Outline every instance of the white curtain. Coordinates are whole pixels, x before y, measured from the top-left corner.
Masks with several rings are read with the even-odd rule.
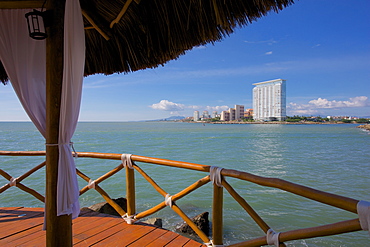
[[[46,92],[45,41],[39,41],[29,38],[26,20],[25,13],[32,11],[31,9],[0,9],[0,58],[9,77],[12,85],[24,109],[41,134],[45,137],[46,131],[46,97],[45,90]]]
[[[78,0],[67,0],[65,14],[65,26],[63,86],[61,107],[59,137],[58,143],[59,147],[58,178],[57,203],[57,215],[72,214],[73,218],[77,217],[80,209],[78,199],[79,191],[74,161],[71,153],[70,142],[76,127],[79,113],[82,87],[85,53],[84,29],[80,6]],[[46,62],[45,41],[34,40],[28,37],[28,31],[25,17],[25,13],[32,11],[23,9],[0,9],[0,58],[9,77],[12,85],[22,105],[30,118],[45,138],[46,132]]]
[[[84,69],[85,51],[84,26],[79,1],[75,0],[67,0],[66,4],[64,30],[64,60],[63,83],[61,106],[59,137],[59,157],[58,180],[58,215],[71,214],[73,218],[77,217],[80,211],[78,199],[79,195],[79,190],[77,181],[75,163],[71,151],[69,143],[75,131],[79,114],[82,91],[82,86]]]

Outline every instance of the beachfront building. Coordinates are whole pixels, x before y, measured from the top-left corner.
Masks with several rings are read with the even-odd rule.
[[[194,111],[193,117],[193,121],[199,121],[200,119],[199,115],[199,111]]]
[[[218,115],[217,111],[213,111],[212,114],[212,118],[216,118]]]
[[[230,112],[228,111],[222,111],[221,114],[220,120],[223,121],[230,121]]]
[[[235,105],[235,120],[242,120],[240,119],[244,118],[244,106],[242,105]]]
[[[226,121],[241,120],[243,117],[244,119],[244,106],[242,105],[235,105],[235,108],[229,108],[228,111],[222,111],[221,113],[220,120],[222,121]]]
[[[246,109],[246,111],[244,113],[244,118],[248,118],[253,117],[253,110],[251,107],[250,109]]]
[[[284,121],[286,118],[286,80],[279,79],[252,84],[256,86],[253,89],[253,114],[254,120],[259,121]]]
[[[208,111],[207,110],[203,111],[203,113],[201,119],[202,120],[209,119],[210,117],[210,115]]]
[[[235,111],[236,113],[235,108],[229,108],[230,117],[230,121],[235,120],[235,116],[236,114],[235,115]]]

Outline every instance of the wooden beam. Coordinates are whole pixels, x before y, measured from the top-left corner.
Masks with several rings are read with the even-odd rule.
[[[104,25],[99,25],[97,22],[97,20],[95,20],[88,14],[86,10],[82,10],[82,14],[86,19],[92,26],[95,30],[99,32],[106,40],[109,40],[111,35],[110,32],[109,32],[106,30],[103,31],[104,27]],[[84,28],[87,29],[92,29],[90,28]]]
[[[113,20],[110,25],[110,28],[113,28],[114,24],[118,23],[121,19],[128,9],[133,0],[127,0],[124,5],[122,9],[116,18],[116,19]]]
[[[4,1],[0,0],[0,9],[24,9],[41,8],[42,6],[44,1],[42,0],[22,0]]]
[[[48,37],[46,40],[46,144],[58,144],[59,134],[59,126],[61,99],[63,71],[64,27],[64,20],[65,0],[47,0],[47,9],[53,11],[53,25],[47,29]],[[57,216],[57,190],[58,168],[59,149],[57,145],[46,145],[46,223],[46,246],[51,247],[61,246],[66,247],[72,246],[72,222],[71,215],[67,215]]]

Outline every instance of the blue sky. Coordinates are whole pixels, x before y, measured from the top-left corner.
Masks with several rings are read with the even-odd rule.
[[[367,12],[370,8],[370,0],[301,0],[277,14],[272,13],[245,27],[238,29],[232,35],[217,43],[195,48],[177,60],[169,62],[163,67],[126,74],[117,74],[109,76],[97,75],[85,78],[83,92],[80,121],[129,121],[159,119],[173,116],[192,116],[194,110],[222,111],[237,104],[243,105],[247,108],[252,108],[252,83],[281,78],[287,80],[287,115],[316,115],[325,116],[329,115],[370,116],[370,16]],[[0,86],[0,96],[3,104],[0,110],[0,121],[27,121],[28,119],[12,90],[11,85]]]

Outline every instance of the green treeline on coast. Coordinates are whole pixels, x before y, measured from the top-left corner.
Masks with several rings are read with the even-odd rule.
[[[349,119],[345,118],[339,119],[333,119],[329,118],[315,117],[297,116],[292,116],[294,117],[287,117],[286,122],[303,122],[307,121],[316,122],[333,122],[352,123],[369,123],[370,119],[364,118]]]
[[[334,124],[339,123],[337,124],[345,123],[366,124],[370,124],[370,118],[325,118],[318,116],[319,117],[314,117],[300,116],[294,115],[296,116],[287,116],[286,120],[284,121],[272,121],[264,122],[256,121],[252,118],[254,117],[243,118],[240,120],[224,121],[220,120],[220,117],[218,117],[202,120],[197,122],[214,123],[308,123],[306,124],[315,123],[321,123]],[[193,119],[189,118],[187,118],[180,121],[187,122],[193,122]]]

